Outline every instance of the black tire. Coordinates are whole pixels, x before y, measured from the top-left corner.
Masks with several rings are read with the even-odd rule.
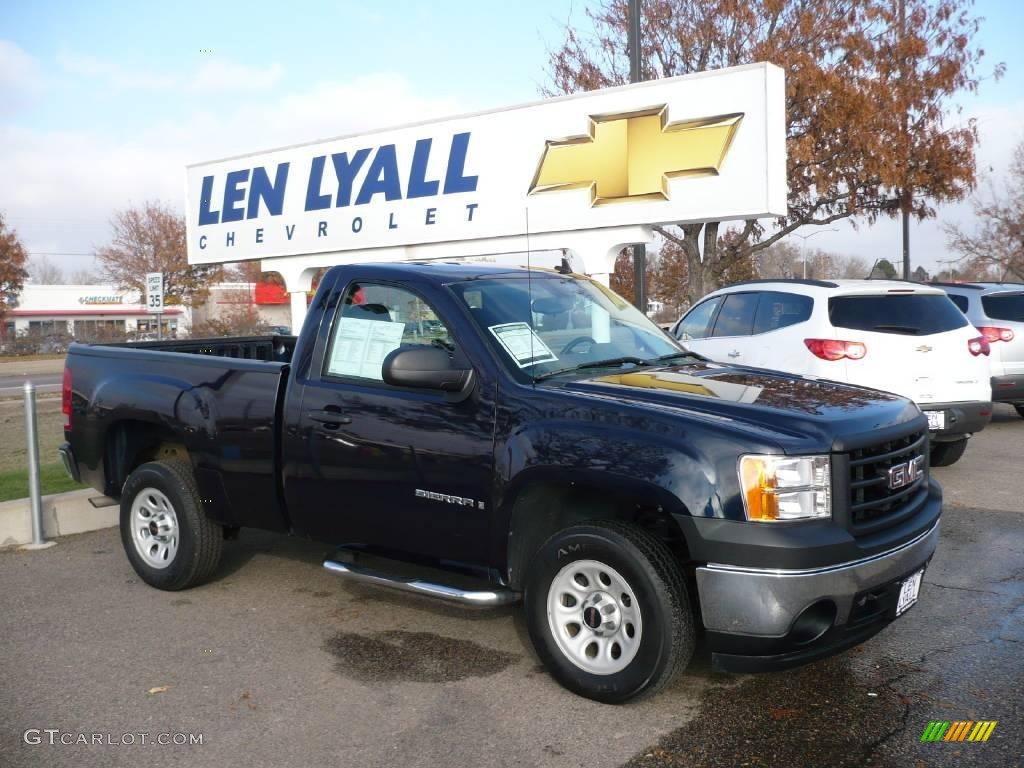
[[[965,438],[963,439],[951,442],[933,443],[930,452],[930,462],[932,467],[940,467],[949,466],[957,462],[962,457],[969,439]]]
[[[120,528],[123,547],[136,573],[148,584],[162,590],[175,591],[190,588],[207,580],[217,568],[223,545],[223,529],[208,519],[203,511],[191,467],[187,462],[170,460],[150,462],[142,465],[133,471],[124,485],[120,505]],[[154,489],[164,496],[172,508],[176,525],[175,552],[162,567],[153,567],[139,550],[146,547],[136,544],[136,527],[133,523],[133,506],[137,498],[148,489]],[[149,500],[156,499],[152,493]]]
[[[689,663],[695,644],[694,618],[683,577],[673,555],[664,544],[639,528],[611,520],[577,525],[559,532],[545,542],[532,560],[524,591],[527,627],[536,652],[554,678],[566,688],[582,696],[606,703],[621,703],[638,696],[652,694],[668,683],[677,672]],[[596,561],[617,571],[634,595],[642,622],[640,638],[633,657],[623,669],[606,673],[596,673],[582,669],[560,646],[554,636],[548,610],[549,590],[557,576],[571,563]]]
[[[1015,404],[1014,407],[1017,412],[1019,416],[1024,417],[1024,404]]]

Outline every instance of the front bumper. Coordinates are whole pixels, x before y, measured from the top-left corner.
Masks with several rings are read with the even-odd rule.
[[[941,411],[945,413],[945,428],[938,430],[929,430],[932,442],[943,442],[954,441],[981,431],[990,422],[992,414],[992,403],[985,401],[971,401],[969,402],[943,403],[920,403],[919,407],[922,412],[935,411]]]
[[[736,671],[755,671],[786,668],[829,655],[866,640],[893,620],[901,580],[926,566],[935,550],[939,535],[938,521],[931,528],[899,547],[869,557],[837,565],[799,570],[755,568],[710,563],[695,570],[703,620],[716,667]]]
[[[1015,375],[993,376],[991,382],[993,401],[997,402],[1020,403],[1024,403],[1024,375]]]

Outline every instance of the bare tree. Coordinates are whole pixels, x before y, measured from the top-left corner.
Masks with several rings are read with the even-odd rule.
[[[63,270],[46,256],[42,255],[38,256],[30,257],[27,267],[28,274],[34,283],[45,285],[56,285],[64,283],[64,275]]]
[[[69,279],[69,284],[80,285],[88,285],[97,284],[101,282],[100,278],[92,270],[85,268],[80,268],[71,272]]]
[[[205,300],[209,285],[222,279],[223,269],[218,265],[190,266],[187,261],[184,218],[160,202],[147,202],[140,207],[130,208],[117,212],[110,222],[115,236],[110,244],[98,249],[95,254],[100,266],[102,278],[122,288],[132,288],[144,292],[145,274],[151,272],[161,272],[164,276],[165,303],[190,305]]]
[[[866,279],[872,266],[868,260],[859,256],[851,255],[849,256],[840,256],[837,262],[837,271],[835,277],[846,279]]]
[[[1015,147],[1003,188],[999,189],[993,180],[988,179],[987,194],[972,197],[972,207],[979,226],[971,233],[956,225],[946,226],[949,246],[961,254],[961,264],[957,269],[962,273],[969,271],[995,274],[997,279],[1004,279],[1008,274],[1024,281],[1024,140]]]

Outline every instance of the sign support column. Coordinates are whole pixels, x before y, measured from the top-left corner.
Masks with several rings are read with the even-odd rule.
[[[641,15],[640,0],[629,0],[629,27],[630,83],[636,83],[642,81],[641,34]],[[634,305],[642,312],[646,313],[647,296],[646,273],[646,245],[642,243],[632,245],[632,250],[634,274]]]

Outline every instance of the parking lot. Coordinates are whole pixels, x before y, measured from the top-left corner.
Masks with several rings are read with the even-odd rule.
[[[1024,513],[1024,481],[1018,459],[1024,423],[1011,409],[999,407],[993,424],[973,441],[960,464],[935,471],[947,492],[942,541],[925,580],[919,605],[878,637],[837,657],[795,671],[752,676],[715,674],[701,648],[686,674],[658,696],[616,708],[569,695],[538,666],[516,610],[470,611],[338,580],[320,567],[321,545],[248,530],[228,548],[216,581],[188,592],[166,593],[148,588],[131,571],[115,528],[68,538],[46,552],[0,552],[0,766],[150,765],[557,766],[921,766],[944,765],[1011,766],[1024,764]],[[922,730],[933,720],[998,720],[987,743],[921,743]],[[141,744],[140,734],[201,734],[201,745]],[[61,745],[97,733],[118,743]],[[39,744],[26,744],[27,729],[40,729]],[[44,729],[58,729],[52,746]]]

